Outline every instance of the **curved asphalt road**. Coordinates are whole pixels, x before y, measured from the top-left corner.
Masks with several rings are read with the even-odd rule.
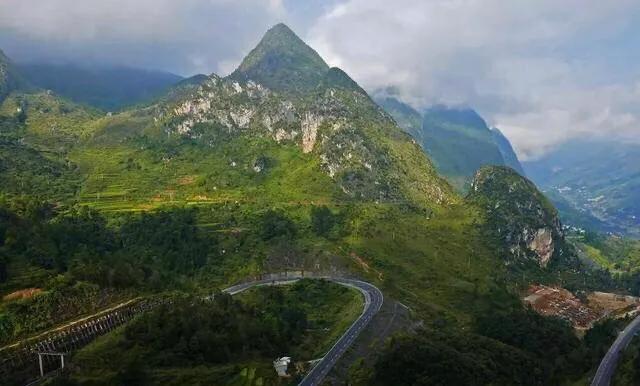
[[[628,346],[634,335],[640,328],[640,316],[638,316],[620,333],[608,351],[600,364],[590,386],[609,386],[612,377],[619,359],[623,350]]]
[[[316,365],[311,370],[299,384],[299,386],[316,386],[320,384],[339,359],[352,344],[373,317],[380,309],[384,300],[382,292],[372,284],[358,280],[333,277],[320,277],[313,276],[304,278],[329,280],[338,284],[357,289],[363,294],[365,301],[362,314],[358,318],[336,342],[334,345]],[[234,295],[256,286],[273,285],[281,285],[290,284],[303,278],[301,275],[296,277],[290,277],[260,280],[236,285],[223,290],[223,292]]]

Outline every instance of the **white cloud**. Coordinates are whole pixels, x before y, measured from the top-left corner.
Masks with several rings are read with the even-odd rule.
[[[286,9],[280,0],[103,0],[99,1],[53,0],[1,0],[0,5],[0,43],[10,55],[20,60],[37,60],[42,58],[59,61],[89,61],[95,63],[120,64],[164,69],[189,74],[196,72],[211,72],[225,66],[230,57],[238,58],[254,45],[267,28],[286,17]]]
[[[339,65],[365,87],[371,89],[393,85],[398,86],[405,98],[414,104],[424,106],[435,103],[464,104],[477,108],[491,123],[501,128],[512,140],[520,155],[526,158],[538,155],[559,142],[578,136],[601,135],[640,138],[640,108],[638,102],[638,85],[627,78],[612,80],[606,57],[600,58],[589,50],[602,49],[608,41],[617,39],[640,9],[638,2],[628,1],[603,2],[596,0],[537,1],[533,2],[490,0],[401,0],[392,3],[385,0],[348,0],[325,13],[310,29],[311,42],[330,63]]]

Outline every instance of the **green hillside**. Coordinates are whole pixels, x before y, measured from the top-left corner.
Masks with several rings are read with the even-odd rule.
[[[469,179],[481,165],[501,165],[505,163],[501,153],[494,141],[493,135],[482,119],[473,110],[460,110],[441,107],[435,107],[426,110],[423,116],[423,142],[425,149],[433,158],[438,166],[438,170],[444,175],[449,176],[457,187],[461,187],[468,183]]]

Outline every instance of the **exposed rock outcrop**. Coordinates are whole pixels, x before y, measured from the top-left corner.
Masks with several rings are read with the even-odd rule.
[[[541,266],[546,266],[549,261],[553,255],[555,247],[553,240],[553,231],[549,228],[539,228],[535,233],[532,239],[529,235],[524,238],[532,240],[527,244],[528,249],[533,252],[539,257],[539,261]]]
[[[312,151],[316,141],[318,130],[323,120],[322,117],[315,115],[311,113],[307,113],[304,117],[301,124],[302,138],[302,146],[303,152],[307,153]]]
[[[533,259],[542,267],[546,267],[553,258],[563,253],[564,237],[562,227],[556,210],[543,194],[538,190],[534,184],[508,167],[491,166],[481,168],[475,175],[469,198],[485,211],[489,227],[514,260],[523,259]]]

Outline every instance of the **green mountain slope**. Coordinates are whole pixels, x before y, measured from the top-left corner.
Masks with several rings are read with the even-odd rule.
[[[470,109],[461,109],[438,106],[427,109],[421,113],[404,103],[393,97],[382,96],[375,99],[394,119],[399,125],[417,140],[432,159],[439,173],[443,175],[456,187],[460,190],[467,189],[476,170],[484,165],[506,165],[523,174],[522,168],[508,140],[496,129],[490,129],[482,118],[474,111]]]
[[[85,108],[47,93],[35,93],[29,94],[11,93],[0,106],[0,177],[4,181],[1,192],[13,195],[25,194],[45,197],[56,200],[74,200],[82,178],[78,172],[77,167],[68,157],[69,151],[90,134],[93,120],[99,116],[96,112]]]
[[[563,201],[568,208],[563,211],[563,216],[574,219],[570,224],[598,230],[621,233],[636,237],[640,236],[640,204],[638,200],[640,196],[640,145],[597,140],[577,140],[565,144],[538,160],[529,161],[524,164],[527,174],[553,198],[558,197],[557,203]],[[576,212],[584,214],[587,219],[571,215]],[[597,220],[587,221],[594,218]]]
[[[416,138],[421,140],[422,132],[422,115],[417,111],[407,104],[401,102],[397,99],[393,97],[383,96],[376,96],[375,99],[378,104],[388,113],[392,116],[399,126]]]
[[[36,195],[56,202],[63,209],[77,204],[95,209],[117,223],[130,221],[127,216],[177,205],[196,208],[204,237],[213,239],[209,275],[218,282],[257,272],[267,257],[280,261],[290,254],[304,256],[309,267],[345,267],[384,282],[389,292],[410,296],[405,301],[426,314],[447,314],[462,323],[469,320],[472,306],[465,300],[474,295],[474,282],[485,289],[492,269],[499,266],[473,226],[476,211],[466,207],[444,179],[439,177],[424,152],[341,70],[327,68],[316,86],[303,94],[281,93],[254,81],[210,76],[169,94],[152,105],[106,117],[67,103],[62,115],[54,95],[36,94],[26,98],[51,98],[51,107],[27,109],[26,124],[16,139],[36,150],[48,143],[59,143],[55,159],[70,167],[77,184],[72,197],[50,194],[45,190],[16,187],[3,193]],[[280,238],[262,240],[262,216],[273,208],[291,221],[296,229],[295,238],[281,245]],[[313,208],[326,205],[336,218],[331,241],[317,234],[308,226]],[[61,120],[58,131],[53,131],[39,119],[45,110],[57,113],[51,119],[79,120],[68,129]],[[423,275],[431,276],[429,288],[420,286]],[[12,115],[13,105],[6,104],[5,114]],[[473,245],[473,265],[466,258]],[[53,136],[54,132],[70,134]]]
[[[482,118],[471,110],[461,110],[442,107],[435,107],[426,110],[423,116],[423,143],[427,152],[432,156],[438,166],[438,170],[443,174],[450,177],[460,187],[466,184],[480,166],[487,165],[501,165],[505,164],[498,146],[494,143],[493,135]]]
[[[50,64],[44,63],[20,64],[17,69],[31,84],[42,89],[50,90],[59,95],[75,102],[89,105],[107,111],[117,111],[127,106],[143,102],[147,102],[163,93],[170,87],[181,81],[182,77],[169,73],[121,67],[92,68],[73,65]]]

